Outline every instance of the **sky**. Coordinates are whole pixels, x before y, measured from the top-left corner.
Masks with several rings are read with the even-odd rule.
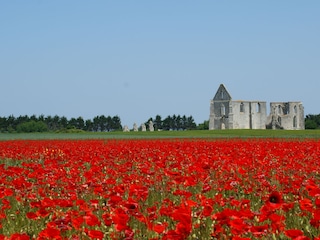
[[[275,0],[263,1],[174,0],[153,1],[147,0],[124,1],[98,0],[93,1],[73,0],[64,1],[60,0],[51,1],[37,0],[23,1],[11,0],[0,2],[0,116],[45,115],[92,119],[96,116],[119,116],[122,124],[132,127],[134,123],[140,124],[159,114],[163,119],[170,115],[193,116],[197,124],[209,119],[210,109],[210,101],[214,96],[220,84],[224,84],[234,100],[260,100],[269,103],[273,101],[303,101],[305,114],[320,114],[320,1]]]

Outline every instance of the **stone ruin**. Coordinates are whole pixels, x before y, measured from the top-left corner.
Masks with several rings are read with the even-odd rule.
[[[220,129],[264,129],[268,128],[273,129],[277,129],[298,130],[305,129],[304,112],[304,108],[302,102],[297,101],[291,102],[270,102],[270,113],[267,117],[266,101],[246,101],[240,100],[236,101],[232,100],[231,96],[223,84],[221,84],[210,104],[209,130]]]
[[[150,119],[149,124],[149,131],[152,132],[154,131],[154,126],[152,121]]]
[[[126,124],[123,128],[123,132],[129,132],[130,131],[127,125]]]

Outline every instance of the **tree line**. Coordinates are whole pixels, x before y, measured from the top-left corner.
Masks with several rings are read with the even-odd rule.
[[[34,115],[30,116],[30,117],[26,115],[17,117],[11,115],[8,117],[0,117],[0,132],[37,132],[60,131],[76,130],[83,131],[102,132],[109,131],[122,130],[121,121],[118,116],[106,116],[102,115],[94,117],[93,119],[89,119],[85,120],[81,117],[69,119],[63,116],[61,117],[57,115],[53,116],[46,116],[42,115],[38,116]]]
[[[147,130],[149,127],[149,122],[152,121],[154,126],[154,130],[192,130],[197,129],[197,126],[192,116],[188,116],[188,117],[184,115],[182,116],[174,114],[175,115],[169,116],[171,115],[168,116],[164,119],[162,119],[160,115],[156,115],[155,118],[149,118],[145,123]]]
[[[80,131],[103,132],[117,131],[122,130],[121,120],[119,116],[107,116],[103,115],[97,116],[92,119],[85,120],[81,117],[68,119],[64,116],[61,117],[57,115],[53,116],[46,116],[42,115],[38,116],[34,115],[30,116],[26,115],[17,117],[11,115],[8,117],[0,117],[0,132],[7,132],[11,133],[16,132],[47,132]],[[204,123],[197,126],[192,116],[182,116],[174,114],[163,119],[159,114],[154,119],[150,118],[145,123],[147,130],[149,130],[149,121],[153,122],[155,130],[183,130],[204,129],[208,129],[208,121],[204,121]]]
[[[101,132],[105,132],[122,130],[121,120],[119,116],[105,116],[103,115],[97,116],[92,119],[85,120],[81,117],[69,119],[63,116],[61,117],[57,115],[53,116],[46,116],[42,115],[38,116],[34,115],[30,116],[25,115],[17,117],[11,115],[8,117],[0,117],[0,132],[37,132],[60,131],[77,130],[82,131]],[[147,131],[149,127],[149,121],[153,122],[155,130],[192,130],[196,129],[201,130],[205,130],[209,129],[209,121],[205,121],[197,126],[192,116],[182,116],[174,114],[163,119],[160,115],[156,115],[154,118],[150,117],[145,123]],[[307,114],[305,120],[305,129],[320,129],[320,114]]]

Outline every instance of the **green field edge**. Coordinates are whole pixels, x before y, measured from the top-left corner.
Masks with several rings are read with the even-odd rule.
[[[49,139],[146,139],[169,138],[207,138],[211,139],[220,138],[309,138],[320,139],[320,130],[246,130],[198,130],[176,131],[132,132],[92,132],[70,133],[7,133],[0,133],[0,141],[26,139],[34,140]]]

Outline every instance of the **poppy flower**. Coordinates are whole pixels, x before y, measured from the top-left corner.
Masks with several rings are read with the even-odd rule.
[[[269,195],[268,200],[268,202],[271,203],[275,204],[279,204],[283,203],[282,196],[278,191],[274,191]]]
[[[302,231],[300,230],[294,229],[290,229],[285,231],[286,236],[287,236],[293,239],[304,235]]]
[[[16,233],[12,235],[11,234],[10,240],[29,240],[30,238],[27,234],[23,233],[22,234]]]
[[[312,212],[313,208],[313,205],[311,200],[307,198],[306,198],[299,200],[299,205],[301,210],[306,211]]]
[[[98,230],[88,230],[88,236],[93,239],[103,239],[103,234],[104,236],[103,232],[102,232]]]
[[[60,231],[58,229],[52,228],[47,228],[43,230],[39,233],[39,237],[50,239],[61,239]]]
[[[27,218],[31,219],[35,219],[39,217],[38,216],[36,213],[32,212],[29,212],[26,214]]]
[[[268,224],[264,224],[266,225],[255,226],[251,226],[250,231],[252,234],[258,237],[259,236],[265,235],[267,232],[269,227]]]
[[[163,233],[167,227],[168,225],[166,222],[162,223],[158,222],[160,223],[158,223],[153,226],[153,230],[159,234]]]
[[[87,213],[87,215],[83,217],[85,221],[88,226],[100,226],[101,224],[101,223],[97,216],[94,215],[89,213],[88,215]]]

